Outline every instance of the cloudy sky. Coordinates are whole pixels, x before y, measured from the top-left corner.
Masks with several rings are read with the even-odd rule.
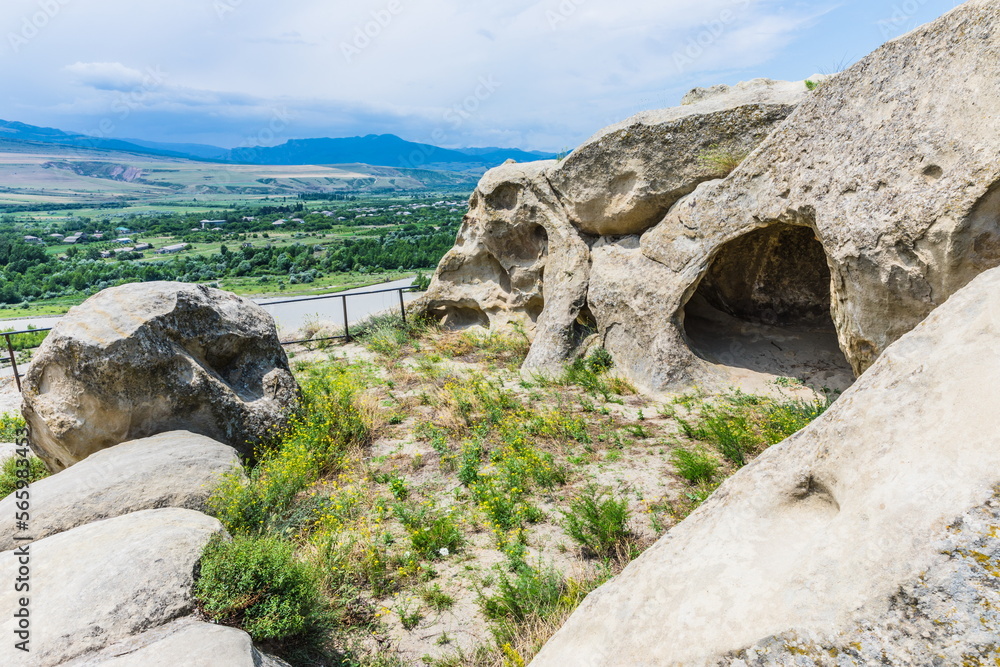
[[[760,0],[196,0],[2,0],[0,16],[0,118],[108,137],[222,145],[273,145],[295,138],[393,133],[408,139],[448,146],[508,146],[556,151],[574,146],[601,127],[644,109],[674,106],[690,87],[758,78],[800,79],[856,61],[880,44],[942,14],[958,4],[950,0],[810,0],[792,3]]]

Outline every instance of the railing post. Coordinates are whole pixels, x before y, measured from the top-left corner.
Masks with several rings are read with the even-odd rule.
[[[346,301],[346,295],[341,296],[342,300],[343,308],[343,315],[345,338],[345,342],[350,342],[351,339],[349,331],[348,318],[348,313]]]
[[[401,310],[401,315],[403,324],[405,324],[406,320],[405,305],[403,295],[403,288],[399,288],[398,291],[399,298]]]
[[[17,388],[19,393],[22,391],[21,385],[15,357],[15,352],[12,345],[9,334],[4,334],[6,341]]]

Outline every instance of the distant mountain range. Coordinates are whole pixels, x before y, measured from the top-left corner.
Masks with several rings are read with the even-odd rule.
[[[556,154],[491,147],[451,149],[407,141],[391,134],[344,138],[323,138],[292,140],[277,146],[228,149],[203,144],[165,143],[133,139],[106,139],[29,125],[20,122],[0,120],[0,140],[36,142],[51,144],[225,163],[259,165],[331,165],[357,163],[386,167],[432,169],[470,173],[479,173],[511,159],[522,162],[554,158]]]

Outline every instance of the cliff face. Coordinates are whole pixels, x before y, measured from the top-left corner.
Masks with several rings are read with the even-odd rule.
[[[998,5],[973,1],[926,26],[889,43],[808,93],[804,84],[754,81],[726,91],[698,91],[679,108],[646,113],[600,132],[563,161],[498,167],[481,180],[456,246],[441,263],[421,307],[455,324],[523,322],[535,337],[526,368],[551,371],[578,352],[591,333],[612,353],[621,372],[648,390],[665,390],[696,382],[708,385],[727,382],[736,367],[823,383],[862,372],[893,342],[979,273],[1000,263],[1000,103]],[[750,151],[728,176],[720,173]]]

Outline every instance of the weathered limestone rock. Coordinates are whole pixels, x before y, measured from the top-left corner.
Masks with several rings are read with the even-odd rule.
[[[454,248],[442,260],[426,295],[411,308],[426,312],[451,326],[477,325],[500,327],[515,321],[523,325],[533,342],[525,367],[537,371],[556,370],[597,327],[586,305],[592,234],[632,234],[654,225],[674,201],[717,173],[716,168],[699,157],[711,150],[747,153],[785,117],[806,92],[805,84],[756,80],[730,89],[704,92],[702,100],[679,108],[641,114],[596,135],[562,162],[507,163],[486,173],[478,186]]]
[[[615,578],[591,594],[531,664],[535,667],[571,665],[888,665],[977,664],[994,656],[1000,631],[1000,533],[1000,449],[995,445],[1000,422],[995,406],[1000,397],[1000,268],[981,275],[888,349],[827,413],[796,435],[770,449],[723,484],[711,498]]]
[[[547,192],[544,211],[530,198],[505,198],[522,229],[538,217],[574,226],[592,252],[565,265],[549,255],[544,262],[542,311],[532,299],[533,319],[558,323],[555,332],[534,341],[525,368],[552,368],[575,352],[569,322],[579,317],[578,328],[595,331],[624,374],[645,391],[659,392],[697,383],[707,387],[731,384],[746,377],[792,376],[836,389],[847,387],[885,348],[982,271],[1000,265],[1000,77],[995,76],[1000,56],[1000,4],[985,0],[973,0],[921,28],[888,43],[840,74],[827,78],[779,123],[803,91],[765,82],[750,82],[742,89],[699,89],[678,109],[646,113],[605,130],[560,163],[537,167],[532,189]],[[442,264],[423,303],[431,313],[461,301],[464,312],[523,313],[521,302],[485,301],[472,286],[493,281],[457,249]],[[482,235],[511,239],[501,252],[513,256],[523,245],[505,229],[506,217],[487,217],[477,200],[487,191],[521,191],[506,166],[488,174],[465,223],[461,242],[478,241]],[[726,148],[761,142],[731,174],[711,181],[698,155],[710,141]],[[571,272],[568,295],[549,277]],[[488,315],[494,327],[505,318]]]
[[[662,335],[672,338],[683,326],[685,303],[727,246],[763,229],[778,235],[786,224],[805,227],[815,236],[814,250],[782,254],[787,257],[823,251],[813,262],[831,273],[831,315],[843,352],[857,374],[864,370],[890,344],[981,271],[1000,264],[1000,141],[1000,83],[992,74],[1000,54],[1000,5],[984,1],[967,3],[937,20],[889,43],[822,85],[743,163],[725,180],[707,183],[677,204],[660,224],[642,237],[642,254],[668,268],[671,276],[663,286],[675,315]],[[787,293],[789,282],[772,273],[773,294]],[[776,269],[791,277],[803,265],[776,261]],[[745,283],[752,283],[756,269],[751,258],[744,258]],[[764,298],[758,312],[779,306]],[[730,270],[731,281],[738,279],[738,271]]]
[[[92,297],[63,317],[38,350],[24,381],[23,411],[31,429],[33,447],[52,470],[61,470],[104,448],[167,431],[187,430],[207,436],[246,452],[270,429],[283,422],[296,401],[297,387],[278,339],[273,319],[260,307],[233,294],[203,286],[168,282],[149,282],[111,288]]]
[[[203,511],[205,502],[222,475],[233,470],[242,470],[238,455],[233,448],[203,436],[184,431],[175,431],[121,444],[98,452],[70,468],[32,484],[30,488],[31,512],[30,532],[15,531],[16,498],[12,495],[0,501],[0,552],[80,526],[141,510],[168,507],[177,507]]]
[[[615,125],[605,128],[577,148],[549,174],[552,186],[565,206],[570,219],[583,233],[591,235],[626,235],[640,233],[658,223],[677,200],[689,193],[701,182],[720,177],[719,167],[704,158],[714,153],[738,156],[749,154],[795,107],[808,92],[804,82],[781,82],[757,78],[734,87],[721,87],[715,90],[696,89],[685,98],[688,103],[674,108],[643,112]]]
[[[183,618],[115,644],[101,651],[64,663],[63,667],[289,667],[287,662],[263,653],[254,648],[249,634],[237,629],[198,621],[191,618]]]
[[[26,558],[30,579],[30,654],[15,649],[13,638],[18,621],[13,616],[24,593],[15,592],[13,584],[0,588],[0,608],[8,611],[0,622],[0,631],[8,640],[0,643],[0,663],[6,666],[45,667],[57,665],[194,612],[192,592],[195,566],[211,536],[225,532],[218,520],[188,509],[168,508],[141,511],[75,528],[31,544],[25,557],[16,550],[0,553],[0,578],[13,583]]]
[[[578,331],[575,323],[584,304],[589,266],[587,244],[570,224],[545,175],[554,161],[523,164],[509,163],[486,172],[470,202],[470,211],[465,218],[454,248],[442,259],[428,292],[413,308],[423,310],[450,326],[484,325],[501,326],[513,322],[521,323],[536,342],[532,351],[533,364],[540,367],[564,358],[572,348]]]

